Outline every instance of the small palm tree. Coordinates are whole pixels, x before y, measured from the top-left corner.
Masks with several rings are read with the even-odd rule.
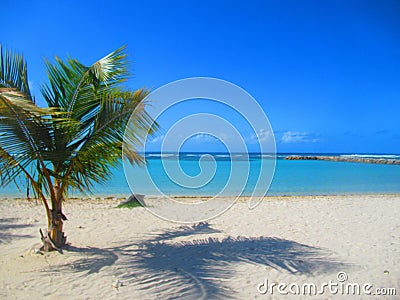
[[[150,90],[142,89],[132,91],[124,89],[121,84],[128,78],[127,56],[124,47],[118,49],[88,67],[73,58],[63,61],[56,57],[54,63],[46,61],[47,73],[49,82],[41,87],[41,94],[49,107],[41,108],[36,105],[28,85],[27,66],[23,56],[7,49],[3,49],[0,44],[0,178],[2,186],[15,182],[23,176],[27,178],[28,188],[32,188],[36,196],[43,203],[47,217],[47,231],[39,230],[42,236],[43,250],[48,251],[61,248],[67,243],[63,230],[63,222],[67,219],[62,210],[62,205],[69,190],[90,191],[94,183],[103,183],[111,176],[111,169],[120,162],[123,137],[126,124],[131,116],[135,126],[135,132],[129,135],[131,148],[124,155],[133,163],[143,162],[143,158],[138,154],[135,147],[141,146],[146,135],[154,131],[157,127],[145,109],[148,102],[144,101]],[[147,132],[146,128],[151,128],[151,132]]]

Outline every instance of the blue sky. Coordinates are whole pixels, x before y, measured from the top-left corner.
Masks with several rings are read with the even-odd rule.
[[[395,0],[355,1],[120,1],[12,1],[6,0],[0,13],[2,21],[0,42],[25,54],[33,91],[40,101],[38,85],[46,80],[43,58],[52,58],[55,54],[63,58],[69,55],[89,64],[122,45],[127,45],[135,77],[128,83],[131,88],[143,86],[157,88],[169,82],[188,77],[205,76],[220,78],[231,82],[243,88],[257,100],[267,114],[275,134],[278,152],[400,153],[400,2]],[[197,140],[197,145],[187,145],[187,150],[204,149],[212,144],[209,139]],[[172,118],[165,117],[165,124],[172,122]]]

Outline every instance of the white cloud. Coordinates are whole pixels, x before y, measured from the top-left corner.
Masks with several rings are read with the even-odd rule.
[[[258,133],[254,134],[251,135],[249,141],[251,143],[262,143],[271,141],[272,136],[272,132],[270,130],[262,129],[264,128],[260,129]]]
[[[212,142],[216,141],[216,138],[208,134],[203,133],[199,133],[192,137],[196,142]]]
[[[147,141],[149,143],[155,143],[160,142],[164,139],[164,135],[161,135],[157,136]]]
[[[319,140],[311,136],[311,134],[306,132],[287,131],[285,132],[284,132],[282,137],[281,140],[284,143],[313,143],[318,141]]]

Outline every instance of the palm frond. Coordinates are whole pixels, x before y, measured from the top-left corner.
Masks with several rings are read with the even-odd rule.
[[[64,158],[55,152],[53,136],[54,134],[53,128],[58,126],[62,123],[63,128],[67,127],[67,119],[61,117],[61,114],[50,108],[39,108],[21,92],[0,90],[0,137],[1,157],[0,168],[6,168],[11,170],[2,172],[2,183],[7,184],[12,181],[24,170],[38,161],[43,162],[40,168],[41,172],[49,172],[44,162],[54,159],[60,160]]]
[[[113,87],[124,81],[128,75],[127,67],[128,63],[126,58],[125,47],[121,47],[99,60],[89,67],[85,66],[75,59],[70,59],[64,62],[57,57],[54,64],[46,60],[47,73],[49,80],[49,85],[43,85],[41,89],[44,97],[50,107],[61,107],[62,109],[71,113],[73,118],[78,119],[82,118],[85,114],[87,108],[88,101],[93,100],[93,93],[97,93],[103,89]]]
[[[146,105],[144,100],[150,91],[143,89],[132,92],[115,90],[104,94],[98,108],[88,120],[79,135],[79,140],[74,141],[69,147],[75,153],[71,159],[69,167],[69,176],[74,173],[74,183],[68,183],[79,189],[85,186],[91,186],[87,180],[99,183],[101,183],[108,179],[111,174],[111,168],[116,166],[120,162],[123,139],[126,125],[129,119],[133,118],[140,127],[137,127],[132,137],[135,146],[139,147],[143,144],[145,136],[148,134],[148,128],[152,128],[154,122],[144,109]],[[143,159],[134,148],[130,156],[132,163],[142,163]]]
[[[7,49],[3,49],[3,47],[0,43],[0,88],[5,89],[15,90],[24,93],[27,98],[32,99],[31,95],[28,82],[27,69],[27,65],[25,61],[23,56],[12,51]]]

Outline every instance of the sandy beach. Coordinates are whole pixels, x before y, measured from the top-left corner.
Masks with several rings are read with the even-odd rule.
[[[224,214],[205,223],[190,225],[183,225],[162,220],[154,216],[143,208],[115,208],[119,199],[72,200],[65,203],[64,211],[69,219],[64,225],[70,247],[61,254],[56,252],[43,254],[33,252],[39,241],[39,228],[45,228],[44,209],[34,201],[7,199],[0,200],[0,298],[5,299],[233,299],[292,298],[293,294],[288,287],[283,291],[290,295],[284,295],[276,289],[265,290],[266,285],[284,283],[295,291],[295,285],[314,284],[319,290],[324,283],[338,283],[339,291],[331,293],[327,290],[314,298],[348,298],[340,292],[340,284],[357,283],[362,289],[365,284],[370,284],[369,292],[378,293],[377,288],[396,288],[397,296],[380,296],[384,299],[400,297],[400,195],[355,195],[349,196],[268,197],[255,210],[249,210],[246,201],[240,201]],[[308,298],[300,292],[297,298]],[[361,291],[359,298],[368,297]]]

